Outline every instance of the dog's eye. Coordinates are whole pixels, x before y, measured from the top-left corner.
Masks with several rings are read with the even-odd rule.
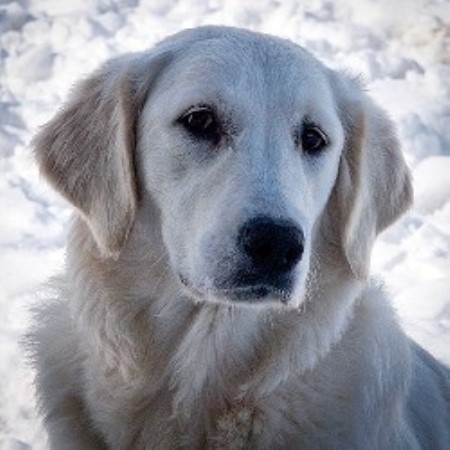
[[[305,125],[302,130],[300,139],[300,143],[303,151],[308,154],[314,155],[320,152],[327,146],[328,142],[327,136],[325,134],[321,129],[314,125]]]
[[[194,137],[209,142],[216,146],[219,143],[222,133],[220,124],[211,108],[207,106],[197,106],[191,108],[180,117],[177,121]]]

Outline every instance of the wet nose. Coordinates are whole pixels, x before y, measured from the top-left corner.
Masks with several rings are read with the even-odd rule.
[[[239,244],[240,250],[248,259],[250,263],[252,272],[258,273],[262,276],[266,276],[272,279],[285,275],[293,269],[301,259],[304,248],[304,236],[301,228],[291,221],[262,216],[248,220],[242,227],[239,232]]]

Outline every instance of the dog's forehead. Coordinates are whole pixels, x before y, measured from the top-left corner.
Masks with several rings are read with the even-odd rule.
[[[178,53],[167,73],[163,85],[167,88],[176,88],[180,93],[183,89],[193,91],[210,91],[212,95],[229,96],[251,95],[261,98],[270,94],[287,104],[307,101],[308,97],[329,97],[330,91],[324,66],[304,49],[288,41],[252,33],[250,34],[226,35],[198,41],[188,46]]]

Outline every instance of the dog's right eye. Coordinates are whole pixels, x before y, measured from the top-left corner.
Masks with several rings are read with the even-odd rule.
[[[179,118],[177,122],[182,125],[189,134],[197,139],[207,141],[216,146],[220,141],[222,134],[221,126],[214,112],[210,107],[201,105],[202,106],[196,106],[189,109]]]

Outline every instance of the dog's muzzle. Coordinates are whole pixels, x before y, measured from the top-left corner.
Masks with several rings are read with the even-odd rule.
[[[289,303],[294,289],[295,281],[295,269],[302,258],[304,250],[304,235],[302,229],[292,221],[264,216],[260,216],[247,220],[238,230],[235,249],[237,257],[229,271],[218,274],[214,286],[206,289],[191,284],[187,278],[179,275],[182,284],[197,298],[209,298],[214,301],[227,301],[252,304],[263,303]]]

